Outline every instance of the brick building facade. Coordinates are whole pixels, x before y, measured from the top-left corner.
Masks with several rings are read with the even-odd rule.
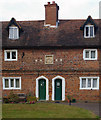
[[[85,20],[58,20],[58,13],[59,7],[54,1],[52,4],[49,1],[45,8],[45,20],[37,21],[16,21],[13,17],[10,22],[2,22],[2,33],[3,31],[2,40],[2,79],[3,93],[3,97],[8,96],[11,91],[18,94],[22,93],[27,94],[31,93],[37,97],[41,100],[63,100],[61,101],[67,100],[67,95],[70,95],[78,101],[92,101],[94,102],[99,101],[100,89],[101,84],[100,79],[100,75],[101,77],[99,66],[100,60],[100,56],[101,48],[100,50],[99,29],[99,19],[94,19],[90,16]]]

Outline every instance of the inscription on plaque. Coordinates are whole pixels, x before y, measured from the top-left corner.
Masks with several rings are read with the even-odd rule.
[[[45,64],[53,64],[53,55],[46,55],[45,58]]]

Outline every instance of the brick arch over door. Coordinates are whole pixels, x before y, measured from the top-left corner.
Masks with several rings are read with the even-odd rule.
[[[65,99],[65,78],[64,78],[60,76],[57,76],[53,78],[52,81],[52,99],[54,102],[55,98],[54,94],[55,92],[55,86],[54,88],[55,84],[55,80],[57,79],[61,79],[62,81],[62,101],[66,100]]]
[[[46,80],[46,100],[49,100],[49,96],[48,83],[48,79],[46,77],[42,76],[41,76],[37,78],[36,81],[36,96],[38,99],[39,95],[39,88],[38,83],[40,79],[42,79]]]

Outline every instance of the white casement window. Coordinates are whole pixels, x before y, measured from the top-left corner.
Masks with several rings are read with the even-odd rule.
[[[4,60],[7,61],[17,61],[17,50],[4,50]]]
[[[83,52],[83,59],[86,60],[97,60],[97,55],[98,57],[97,53],[97,49],[84,49]]]
[[[99,89],[99,77],[80,77],[80,89],[90,89],[88,90],[96,89],[94,90]]]
[[[9,39],[19,39],[19,31],[18,27],[12,26],[10,27],[9,28]]]
[[[3,77],[3,89],[21,89],[21,77]]]
[[[84,37],[87,38],[91,38],[95,37],[94,29],[94,25],[85,25],[84,32]]]

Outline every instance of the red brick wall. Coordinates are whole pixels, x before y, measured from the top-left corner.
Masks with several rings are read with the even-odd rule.
[[[12,62],[4,61],[4,58],[3,59],[3,70],[19,70],[17,71],[3,71],[3,77],[10,77],[8,76],[15,77],[21,77],[21,90],[12,90],[16,93],[24,93],[29,94],[27,93],[32,92],[35,96],[36,82],[36,78],[37,78],[42,75],[46,77],[49,81],[49,97],[51,101],[52,87],[52,79],[58,75],[59,75],[65,78],[66,88],[65,92],[67,97],[67,95],[72,95],[76,100],[83,101],[99,101],[99,90],[80,90],[80,81],[79,77],[89,77],[89,76],[93,77],[98,76],[96,77],[101,76],[99,72],[99,57],[97,61],[84,61],[83,58],[83,49],[62,49],[62,51],[58,49],[56,50],[36,50],[34,49],[30,50],[26,49],[20,50],[22,49],[18,50],[18,61],[16,62]],[[54,65],[46,65],[45,62],[45,55],[54,55]],[[5,96],[5,94],[9,95],[10,90],[4,90],[3,92],[3,96]],[[25,55],[22,60],[22,54],[24,51]],[[36,58],[39,61],[35,62]],[[55,61],[57,58],[58,60],[59,61]],[[73,70],[78,70],[74,72]],[[4,56],[4,52],[3,51],[3,56]],[[39,60],[42,59],[42,62]],[[62,62],[59,60],[62,59]],[[99,49],[98,52],[100,52]],[[28,71],[23,71],[26,70]],[[101,82],[100,85],[101,87]]]
[[[94,102],[99,101],[99,90],[82,90],[78,89],[80,88],[80,81],[79,77],[89,76],[89,74],[90,73],[85,73],[85,74],[81,72],[79,73],[69,72],[65,72],[61,74],[61,72],[39,72],[41,73],[35,72],[22,72],[16,73],[12,72],[14,73],[9,73],[9,75],[6,73],[3,74],[3,76],[8,77],[8,76],[15,77],[21,76],[21,90],[13,90],[15,94],[16,93],[24,93],[28,94],[30,92],[35,95],[36,83],[36,78],[37,78],[42,75],[46,77],[49,81],[49,98],[51,101],[52,95],[51,97],[52,93],[52,79],[58,75],[59,75],[65,78],[65,85],[66,91],[65,89],[66,96],[69,95],[74,96],[72,97],[79,101],[92,101]],[[3,93],[3,97],[4,97],[6,93],[8,95],[10,92],[10,90],[4,90]],[[99,74],[95,72],[94,71],[93,76],[99,76]],[[93,75],[90,75],[91,77]],[[67,96],[66,99],[67,101]]]
[[[56,26],[56,22],[58,21],[58,7],[56,3],[52,4],[45,5],[45,22],[46,26],[48,24],[55,26]]]
[[[60,49],[54,50],[56,49],[52,50],[36,50],[34,49],[30,50],[26,49],[26,50],[24,49],[22,50],[18,50],[18,61],[12,61],[14,62],[8,61],[4,62],[4,57],[3,58],[3,70],[18,70],[22,68],[24,69],[22,70],[70,70],[68,71],[73,70],[79,70],[81,71],[85,70],[87,71],[92,70],[90,71],[95,70],[99,70],[99,57],[97,61],[95,60],[91,61],[83,60],[83,49],[68,49],[58,50]],[[52,65],[46,65],[45,62],[45,55],[54,55],[54,60],[54,64]],[[22,60],[23,51],[25,54],[25,55]],[[55,61],[57,58],[58,60],[59,61]],[[62,62],[59,60],[62,59]],[[38,60],[36,63],[35,60]],[[98,49],[98,53],[99,55],[99,51]],[[4,55],[4,53],[3,51],[3,57]],[[42,59],[42,61],[39,60]]]

